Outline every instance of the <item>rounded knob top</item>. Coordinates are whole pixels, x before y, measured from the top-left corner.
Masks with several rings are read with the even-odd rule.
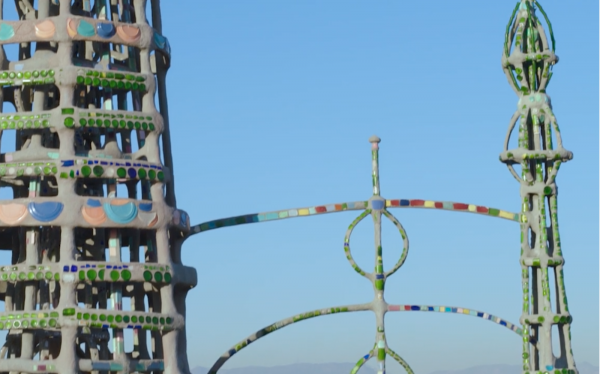
[[[380,143],[381,139],[378,136],[374,135],[370,137],[369,140],[370,143]]]

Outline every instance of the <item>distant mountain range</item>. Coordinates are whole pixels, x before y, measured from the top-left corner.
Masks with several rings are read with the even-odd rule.
[[[350,363],[341,363],[309,364],[294,364],[281,366],[265,367],[259,367],[257,366],[220,370],[218,374],[348,374],[355,364]],[[498,364],[496,365],[489,365],[477,366],[466,369],[453,371],[436,371],[429,374],[521,374],[521,365],[510,365]],[[599,367],[590,364],[586,362],[582,362],[577,365],[580,374],[599,374]],[[192,374],[207,374],[209,369],[202,367],[197,367],[192,370]],[[370,367],[364,366],[361,369],[360,374],[376,374],[376,371]]]

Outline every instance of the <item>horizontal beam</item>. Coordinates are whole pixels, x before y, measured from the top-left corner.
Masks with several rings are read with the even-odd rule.
[[[357,201],[300,208],[295,208],[268,212],[249,214],[214,220],[195,225],[191,227],[189,236],[199,233],[220,228],[252,223],[257,223],[292,218],[355,210],[362,210],[370,207],[369,201]],[[425,208],[471,213],[509,220],[519,222],[520,218],[520,214],[493,208],[471,204],[441,201],[437,201],[416,199],[394,199],[392,200],[385,200],[385,209],[392,208]]]

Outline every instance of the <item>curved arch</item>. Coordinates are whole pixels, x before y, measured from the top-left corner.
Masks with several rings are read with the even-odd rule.
[[[392,357],[406,370],[407,374],[414,374],[413,370],[410,367],[406,361],[400,356],[388,347],[386,347],[386,354]]]
[[[415,199],[394,199],[392,200],[386,200],[386,208],[423,208],[438,209],[452,211],[478,214],[498,218],[506,219],[512,221],[519,222],[520,218],[520,214],[511,212],[489,207],[471,204],[443,201],[439,201]]]
[[[351,371],[350,374],[356,374],[365,363],[374,356],[374,349],[373,349],[366,355],[361,358],[356,364]]]
[[[304,320],[316,317],[330,314],[350,312],[370,310],[371,304],[367,303],[365,304],[358,304],[336,307],[315,310],[289,317],[276,322],[258,331],[241,341],[226,352],[217,360],[209,370],[207,374],[216,374],[217,372],[232,356],[251,343],[273,332],[291,324]]]
[[[518,327],[518,326],[491,314],[471,309],[458,307],[440,306],[416,305],[388,305],[388,311],[391,312],[398,311],[402,312],[407,311],[415,311],[432,312],[447,313],[462,314],[477,317],[494,322],[502,326],[503,326],[519,335],[522,335],[522,329]]]
[[[255,223],[269,221],[314,215],[318,214],[335,213],[345,211],[366,209],[368,205],[368,201],[358,201],[354,202],[347,202],[335,204],[329,204],[310,207],[289,209],[267,212],[242,215],[209,221],[195,225],[190,228],[190,236],[202,232],[219,228],[251,223]]]

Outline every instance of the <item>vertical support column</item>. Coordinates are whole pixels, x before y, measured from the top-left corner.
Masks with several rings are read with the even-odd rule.
[[[518,108],[511,121],[505,144],[505,150],[500,156],[500,160],[506,164],[515,178],[519,181],[522,207],[521,224],[521,257],[523,296],[523,310],[521,320],[523,327],[523,372],[552,372],[558,370],[572,374],[577,372],[573,358],[569,334],[571,318],[566,301],[563,267],[564,262],[558,231],[556,177],[560,164],[572,159],[572,153],[563,148],[561,136],[546,89],[552,74],[551,69],[558,60],[554,52],[554,38],[551,24],[541,6],[536,0],[522,0],[515,8],[507,27],[502,64],[510,84],[519,97]],[[508,145],[511,132],[518,125],[518,148],[509,150]],[[551,44],[547,39],[543,25],[535,12],[537,8],[543,14],[550,33]],[[559,342],[560,355],[556,356],[552,350],[553,340]],[[559,336],[552,336],[552,328],[558,326]],[[549,273],[553,271],[555,284],[551,284]],[[522,168],[520,174],[515,170],[515,166]],[[553,291],[555,300],[550,299]]]

